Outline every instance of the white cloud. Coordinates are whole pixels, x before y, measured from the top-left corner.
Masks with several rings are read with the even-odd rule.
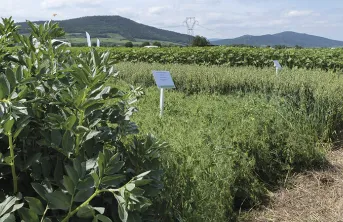
[[[307,16],[315,14],[313,11],[307,10],[292,10],[288,12],[287,12],[286,16],[291,17],[298,17]]]
[[[43,0],[41,3],[41,7],[45,9],[53,9],[66,7],[71,6],[83,7],[85,5],[98,5],[102,3],[104,1],[102,0]]]
[[[322,1],[306,0],[231,0],[193,0],[189,1],[177,0],[87,0],[0,0],[0,17],[7,17],[12,16],[17,21],[24,21],[27,19],[33,21],[55,19],[61,20],[85,16],[100,15],[119,15],[147,25],[163,28],[182,33],[186,33],[186,27],[182,24],[186,17],[196,17],[200,25],[195,27],[195,34],[203,35],[210,38],[215,37],[230,38],[247,34],[256,35],[281,32],[287,30],[309,33],[337,39],[343,39],[343,32],[339,28],[335,27],[343,21],[341,13],[343,6],[343,0],[330,0],[330,5]],[[53,13],[57,13],[57,17],[52,17]]]
[[[168,10],[172,8],[169,6],[153,6],[155,7],[151,7],[147,10],[150,15],[158,15],[162,14],[162,13],[167,11]]]

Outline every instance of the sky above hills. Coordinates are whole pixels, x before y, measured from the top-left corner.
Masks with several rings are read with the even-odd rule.
[[[27,20],[48,20],[52,19],[61,20],[85,16],[102,15],[119,15],[147,25],[165,29],[182,33],[186,33],[186,28],[183,22],[188,17],[195,17],[199,24],[195,26],[194,33],[205,36],[209,38],[232,38],[247,34],[254,35],[271,34],[284,31],[292,31],[322,36],[338,40],[343,40],[343,0],[337,0],[227,0],[128,0],[124,1],[120,0],[7,0],[1,0],[0,7],[0,17],[7,17],[12,16],[18,22]],[[57,13],[56,17],[52,16]]]

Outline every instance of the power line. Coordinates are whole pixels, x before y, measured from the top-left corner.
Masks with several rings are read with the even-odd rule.
[[[185,27],[182,25],[177,25],[173,26],[169,26],[161,27],[156,27],[160,29],[165,29],[174,28]]]
[[[195,25],[199,23],[195,18],[196,17],[187,17],[185,21],[184,20],[184,24],[185,24],[187,29],[187,33],[189,36],[189,44],[190,44],[194,35],[194,29]]]
[[[195,18],[196,17],[187,17],[185,21],[184,20],[184,24],[186,24],[187,30],[187,34],[191,36],[194,36],[194,29],[195,25],[199,23]]]

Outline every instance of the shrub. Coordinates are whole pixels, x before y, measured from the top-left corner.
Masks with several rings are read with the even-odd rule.
[[[126,42],[125,45],[125,47],[132,48],[133,47],[133,43],[131,42]]]
[[[153,46],[163,47],[162,46],[162,44],[160,42],[156,41],[154,43],[153,41]]]
[[[141,47],[149,46],[151,44],[148,42],[143,42],[141,45]]]
[[[0,61],[0,206],[0,221],[104,221],[133,220],[138,221],[142,217],[150,216],[149,208],[151,201],[161,189],[159,151],[164,144],[158,142],[151,136],[136,138],[137,126],[129,120],[135,109],[128,104],[138,95],[136,90],[126,94],[115,87],[106,86],[107,80],[115,78],[116,72],[109,52],[99,54],[93,48],[87,53],[72,57],[67,47],[60,42],[53,43],[52,39],[63,36],[65,32],[56,24],[48,23],[38,26],[28,22],[32,31],[30,36],[19,35],[12,19],[3,19],[0,29],[1,54]],[[14,42],[20,46],[17,51],[10,53],[3,47]]]

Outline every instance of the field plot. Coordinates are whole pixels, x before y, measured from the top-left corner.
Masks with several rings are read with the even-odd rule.
[[[144,86],[146,94],[138,102],[139,111],[134,118],[140,127],[142,133],[152,133],[160,139],[170,144],[170,149],[163,151],[163,166],[165,170],[165,188],[158,205],[160,212],[165,212],[162,220],[179,218],[188,221],[235,221],[240,212],[260,204],[269,192],[285,184],[292,172],[326,165],[325,155],[342,123],[342,77],[336,74],[321,71],[285,70],[277,77],[273,69],[211,67],[188,65],[169,65],[137,63],[122,63],[117,65],[122,80],[136,86]],[[169,70],[172,74],[177,89],[166,91],[164,118],[159,119],[159,93],[154,83],[151,72],[153,70]]]
[[[110,50],[113,54],[112,58],[118,62],[138,62],[172,64],[182,64],[213,65],[222,65],[230,67],[245,66],[249,66],[261,68],[274,66],[272,60],[279,60],[281,65],[292,69],[302,68],[307,69],[319,69],[327,71],[329,70],[342,73],[343,67],[343,49],[281,49],[259,48],[218,47],[184,47],[182,48],[172,47],[170,48],[149,49],[141,48],[102,48],[98,51],[105,51]],[[85,47],[73,48],[70,49],[76,53],[85,52],[89,50]]]

